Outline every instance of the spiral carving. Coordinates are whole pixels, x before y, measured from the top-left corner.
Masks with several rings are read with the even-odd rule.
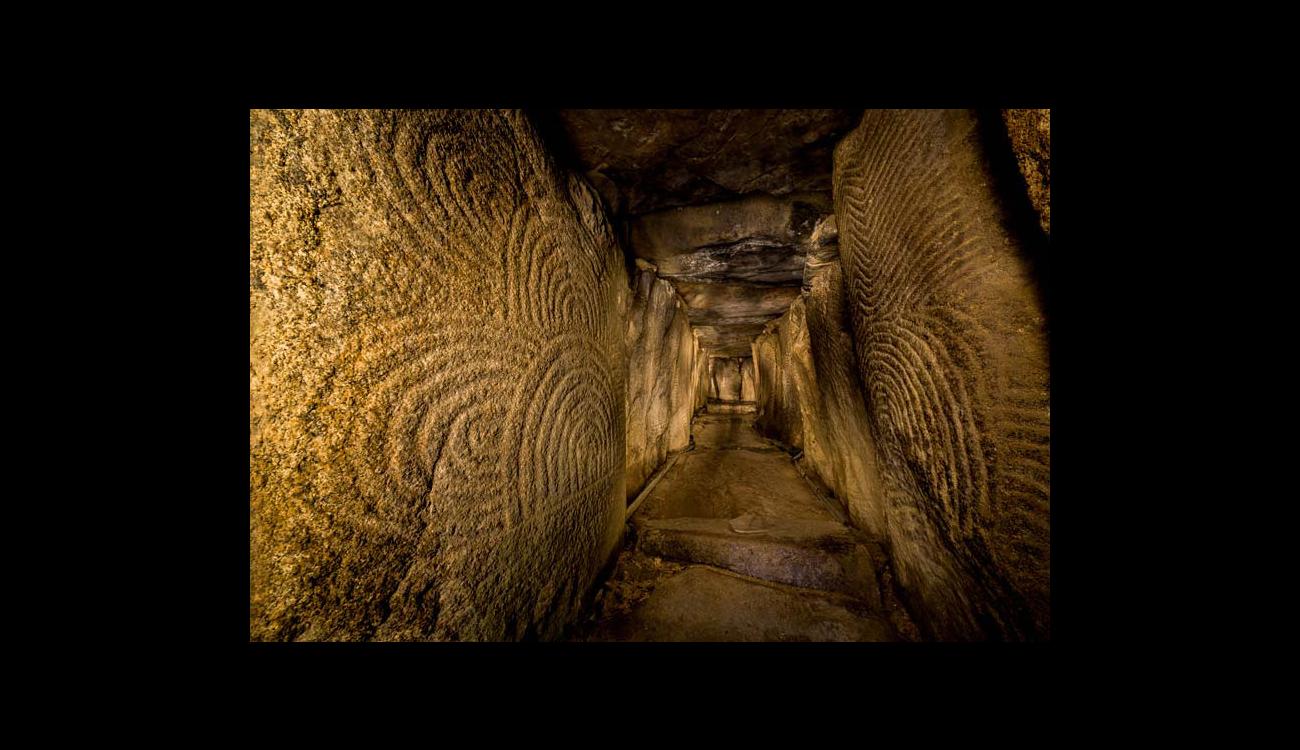
[[[1008,234],[997,198],[992,194],[974,117],[964,112],[918,111],[870,111],[835,151],[835,200],[857,364],[890,490],[890,530],[902,575],[926,604],[934,633],[954,637],[1038,638],[1050,633],[1048,602],[1049,424],[1045,322],[1014,238]]]
[[[621,529],[625,421],[622,323],[626,278],[619,249],[589,187],[556,168],[525,118],[517,112],[257,111],[251,113],[252,273],[251,635],[255,639],[510,639],[553,636],[575,615],[581,596],[611,552]]]

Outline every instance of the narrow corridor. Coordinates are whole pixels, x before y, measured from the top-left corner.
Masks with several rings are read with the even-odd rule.
[[[754,427],[755,413],[722,413],[738,407],[716,403],[692,422],[693,449],[677,455],[632,508],[628,544],[574,639],[592,641],[903,641],[913,629],[888,588],[883,551],[877,541],[841,522],[842,509],[813,490],[780,445],[761,436]]]
[[[790,641],[1042,642],[1051,640],[1050,109],[301,109],[249,112],[249,642]]]

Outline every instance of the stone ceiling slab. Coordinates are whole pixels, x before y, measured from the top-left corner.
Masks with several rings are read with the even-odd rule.
[[[750,351],[750,344],[764,329],[764,323],[710,326],[695,326],[694,330],[701,347],[714,356],[747,356]]]
[[[801,293],[800,286],[761,286],[745,284],[705,283],[674,281],[673,285],[688,306],[688,315],[693,326],[709,326],[765,322],[780,316]]]
[[[638,215],[666,208],[726,200],[753,193],[780,195],[803,192],[830,192],[833,151],[836,142],[858,123],[862,110],[810,109],[700,110],[642,109],[570,109],[530,111],[551,148],[586,176],[604,196],[614,216]]]

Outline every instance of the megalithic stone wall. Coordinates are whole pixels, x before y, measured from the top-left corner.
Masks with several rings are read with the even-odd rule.
[[[598,200],[584,183],[557,168],[525,118],[518,112],[256,111],[250,112],[250,636],[253,640],[406,639],[508,640],[558,637],[621,538],[625,500],[625,318],[629,289],[622,257]]]
[[[755,371],[752,357],[748,357],[740,359],[741,386],[741,400],[746,401],[755,401],[757,397],[756,390],[756,386]]]
[[[885,485],[885,523],[899,577],[920,620],[934,638],[1050,638],[1050,445],[1049,378],[1045,317],[1022,243],[1010,234],[1005,205],[994,192],[990,165],[975,114],[964,111],[869,111],[835,151],[834,196],[856,359]]]
[[[727,401],[754,400],[754,392],[753,368],[751,358],[745,357],[709,357],[711,390],[709,394],[711,398]],[[748,392],[750,399],[743,399]]]
[[[642,269],[637,273],[634,298],[628,315],[626,341],[628,349],[627,416],[627,496],[632,499],[671,452],[684,449],[689,445],[691,419],[695,405],[695,364],[698,346],[688,320],[686,306],[668,281],[657,278],[654,270]]]

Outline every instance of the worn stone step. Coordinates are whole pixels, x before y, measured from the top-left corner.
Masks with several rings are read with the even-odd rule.
[[[811,641],[816,642],[880,642],[897,640],[889,624],[852,597],[793,588],[742,577],[737,574],[700,565],[691,565],[680,571],[669,572],[654,583],[653,590],[630,610],[604,620],[588,640],[706,642],[735,641],[745,642]]]
[[[706,413],[710,415],[720,415],[753,414],[757,413],[757,403],[753,401],[718,401],[710,399],[706,406]]]
[[[756,533],[737,533],[728,518],[668,518],[637,521],[637,547],[641,552],[667,559],[715,566],[756,578],[803,588],[843,593],[861,600],[874,610],[880,610],[881,599],[876,563],[883,558],[880,546],[838,522],[800,519],[764,519],[765,529]]]

